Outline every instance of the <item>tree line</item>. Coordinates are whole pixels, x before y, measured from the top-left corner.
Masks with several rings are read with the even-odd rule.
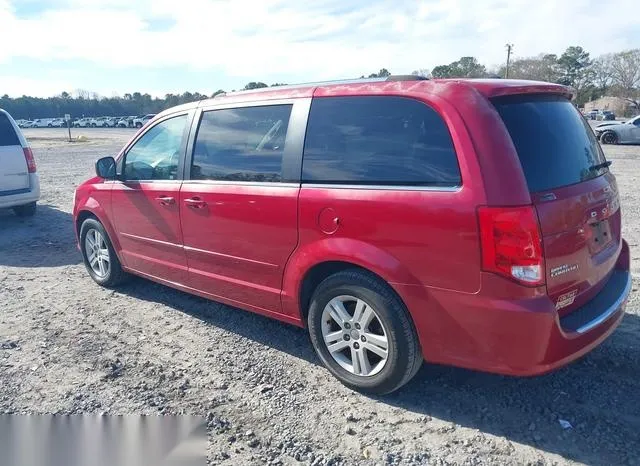
[[[507,68],[506,64],[490,70],[478,61],[475,57],[463,57],[449,64],[436,66],[431,70],[417,70],[412,73],[435,78],[446,78],[465,77],[469,78],[502,77],[552,82],[574,87],[576,94],[576,104],[581,107],[587,102],[606,95],[619,97],[626,100],[636,112],[640,110],[640,49],[635,49],[603,55],[592,59],[589,53],[580,46],[569,46],[561,56],[554,54],[543,54],[533,57],[526,57],[513,60]]]
[[[430,70],[418,69],[411,74],[434,78],[479,78],[492,77],[540,80],[571,86],[576,89],[576,102],[578,106],[605,95],[617,96],[627,100],[636,111],[640,111],[640,48],[591,58],[589,53],[580,46],[570,46],[562,55],[550,54],[514,59],[507,68],[506,64],[492,69],[488,68],[473,57],[468,56],[447,64],[439,65]],[[180,94],[167,94],[163,97],[153,97],[147,93],[135,92],[113,97],[103,97],[80,89],[72,94],[66,91],[57,96],[45,98],[25,96],[13,98],[5,94],[0,99],[0,106],[17,119],[52,118],[69,114],[75,117],[142,115],[149,113],[157,113],[169,107],[213,97],[226,91],[220,89],[211,95],[187,92]],[[253,81],[246,84],[242,90],[270,87],[265,82]],[[390,71],[385,68],[360,78],[385,77],[391,75]],[[284,83],[275,83],[270,86],[278,86]]]

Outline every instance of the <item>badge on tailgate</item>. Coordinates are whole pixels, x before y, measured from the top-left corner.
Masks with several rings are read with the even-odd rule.
[[[566,307],[572,304],[574,301],[577,295],[578,290],[574,288],[574,290],[564,294],[559,297],[556,303],[556,310]]]
[[[555,267],[550,270],[550,274],[551,278],[555,278],[561,275],[572,272],[578,270],[578,264],[563,264],[563,265],[556,267]]]

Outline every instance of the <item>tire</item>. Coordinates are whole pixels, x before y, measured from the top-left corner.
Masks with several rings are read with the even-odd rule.
[[[617,144],[618,142],[618,138],[617,134],[611,131],[606,131],[601,135],[600,140],[603,144]]]
[[[33,202],[28,204],[17,206],[13,208],[15,214],[19,217],[31,217],[35,215],[36,211],[36,202]]]
[[[128,274],[123,271],[121,265],[106,231],[101,223],[97,220],[93,218],[88,218],[82,223],[80,231],[80,246],[85,266],[91,277],[96,283],[104,287],[112,288],[122,283],[128,278]],[[92,241],[99,246],[103,254],[103,259],[96,263],[95,261],[93,267],[89,258],[91,253],[88,249],[90,247],[87,241],[88,235],[91,235]],[[108,265],[104,264],[104,254],[106,254]],[[101,267],[98,262],[103,262]],[[96,231],[99,236],[95,236]],[[94,270],[95,266],[99,270]],[[105,273],[101,273],[102,269]]]
[[[143,126],[142,123],[139,122],[135,124],[136,129],[137,128],[141,128]]]
[[[381,395],[393,392],[408,382],[417,372],[422,364],[422,355],[416,332],[407,310],[400,299],[386,283],[370,273],[357,269],[349,269],[330,276],[318,285],[311,300],[308,317],[308,326],[312,344],[321,361],[338,380],[351,389],[373,395]],[[330,314],[339,315],[334,306],[336,302],[341,302],[348,315],[340,324]],[[327,341],[335,348],[345,347],[339,351],[329,352]],[[368,324],[365,316],[370,310],[373,315]],[[359,321],[356,317],[358,306],[362,309]],[[354,364],[353,354],[360,361],[366,362]],[[386,340],[386,353],[383,344]],[[386,360],[380,355],[386,354]]]

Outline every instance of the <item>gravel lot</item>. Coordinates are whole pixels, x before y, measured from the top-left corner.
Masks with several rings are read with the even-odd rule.
[[[137,278],[117,292],[95,286],[85,271],[74,242],[71,212],[74,187],[91,175],[96,157],[114,154],[132,134],[133,130],[83,129],[72,131],[87,136],[88,142],[66,143],[64,129],[25,129],[37,159],[42,185],[42,200],[35,218],[22,221],[9,212],[0,212],[0,413],[97,413],[128,414],[185,413],[206,415],[211,429],[209,454],[212,464],[469,464],[640,464],[640,306],[637,279],[625,319],[612,338],[581,361],[548,376],[518,379],[426,364],[412,382],[388,398],[368,398],[344,388],[318,363],[305,331],[246,312],[200,299]],[[621,189],[626,237],[632,247],[634,277],[640,278],[640,194],[639,189],[640,147],[604,146]],[[559,421],[568,420],[573,427],[564,431]]]

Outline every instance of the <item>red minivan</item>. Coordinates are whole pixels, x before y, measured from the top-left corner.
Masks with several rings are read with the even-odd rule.
[[[416,76],[302,85],[236,93],[172,108],[154,117],[117,156],[98,160],[95,176],[76,189],[74,211],[77,238],[89,274],[100,286],[115,286],[131,273],[181,290],[308,328],[316,353],[329,370],[347,386],[369,393],[389,393],[409,381],[425,361],[512,375],[538,375],[563,366],[590,351],[612,333],[621,320],[631,285],[629,247],[621,236],[621,215],[616,181],[592,131],[572,103],[569,89],[555,84],[508,80],[428,80]]]

